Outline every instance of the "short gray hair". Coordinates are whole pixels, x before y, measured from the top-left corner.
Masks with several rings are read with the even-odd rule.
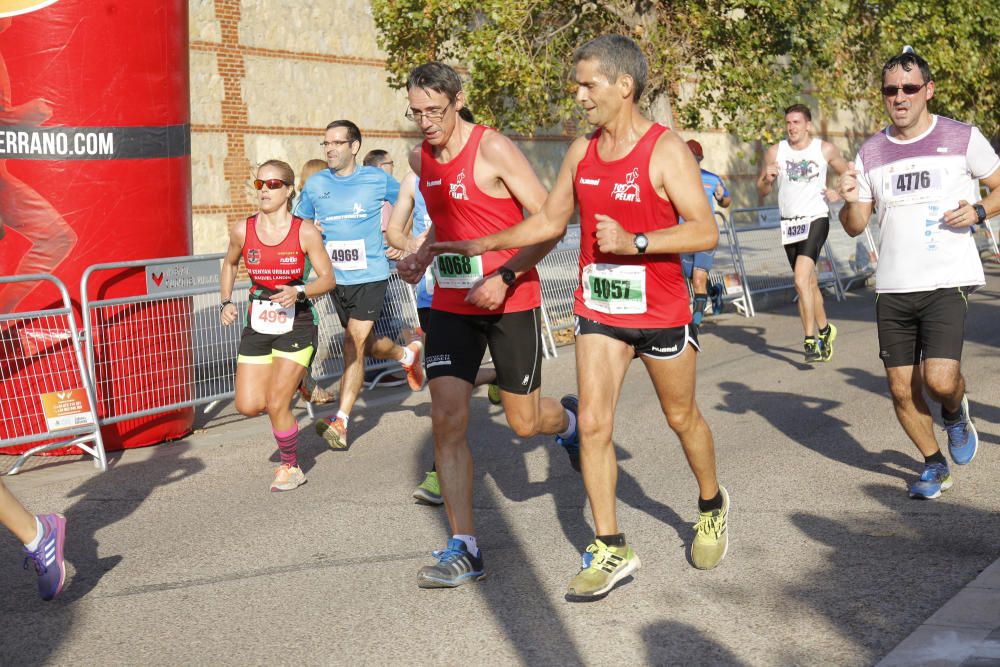
[[[648,78],[648,67],[646,59],[637,43],[626,36],[610,34],[598,37],[577,48],[573,55],[572,63],[574,67],[581,61],[592,60],[599,62],[598,71],[607,77],[610,82],[614,83],[622,76],[626,75],[632,78],[634,83],[633,100],[637,102],[646,86]]]

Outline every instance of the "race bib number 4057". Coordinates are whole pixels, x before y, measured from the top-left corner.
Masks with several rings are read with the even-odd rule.
[[[591,264],[584,267],[582,274],[583,295],[586,306],[594,311],[610,314],[640,314],[646,312],[646,278],[644,266],[631,265]]]

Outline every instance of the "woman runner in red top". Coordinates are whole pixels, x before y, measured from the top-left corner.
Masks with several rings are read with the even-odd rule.
[[[296,460],[298,425],[290,410],[290,402],[312,360],[316,348],[318,315],[310,300],[331,290],[335,283],[331,262],[325,251],[320,232],[312,225],[303,225],[302,220],[291,215],[291,201],[294,197],[294,172],[287,163],[271,159],[260,166],[254,185],[259,192],[260,208],[258,213],[233,226],[220,280],[221,294],[220,319],[225,326],[237,320],[238,310],[231,298],[241,256],[251,280],[250,296],[238,353],[236,379],[236,408],[242,415],[255,416],[267,410],[282,459],[271,485],[270,491],[289,491],[305,483],[306,479]],[[306,285],[311,268],[316,271],[317,279]]]

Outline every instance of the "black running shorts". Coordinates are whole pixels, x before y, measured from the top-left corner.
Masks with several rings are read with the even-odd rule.
[[[497,375],[497,383],[503,391],[514,394],[529,394],[540,387],[543,352],[541,340],[540,309],[492,315],[465,315],[430,309],[430,330],[434,333],[426,338],[425,363],[428,381],[440,377],[456,377],[473,384],[488,346]]]
[[[793,271],[795,266],[797,258],[801,255],[807,256],[816,262],[829,234],[829,217],[822,217],[811,221],[808,237],[801,241],[783,246]]]
[[[384,305],[388,280],[352,285],[337,285],[331,294],[334,305],[342,326],[346,328],[350,319],[375,322],[380,316]]]
[[[879,355],[886,367],[894,367],[918,365],[922,359],[935,358],[961,360],[964,338],[964,327],[968,304],[969,287],[952,287],[929,291],[906,293],[881,293],[876,295],[876,315],[879,343]]]
[[[682,355],[689,341],[696,351],[701,351],[697,338],[697,327],[689,325],[669,328],[649,329],[640,329],[609,326],[577,315],[575,335],[596,334],[603,335],[633,346],[636,358],[640,355],[657,360],[668,360]]]

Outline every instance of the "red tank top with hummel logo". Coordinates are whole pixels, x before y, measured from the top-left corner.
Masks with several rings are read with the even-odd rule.
[[[649,176],[650,159],[657,140],[669,128],[657,123],[650,128],[628,155],[618,160],[606,161],[600,158],[597,148],[601,130],[594,131],[586,152],[577,167],[574,184],[581,215],[580,284],[576,290],[574,311],[577,315],[611,326],[630,328],[670,328],[691,322],[688,294],[678,254],[616,255],[599,252],[596,238],[596,215],[601,214],[614,218],[629,233],[646,233],[678,224],[678,216],[672,203],[662,198],[655,190]],[[643,304],[636,296],[641,285]]]
[[[522,206],[516,199],[494,197],[486,194],[477,187],[474,176],[474,168],[480,142],[486,127],[476,124],[466,144],[455,158],[446,163],[437,162],[430,145],[424,141],[421,158],[420,189],[438,241],[467,240],[489,235],[519,223],[524,217]],[[492,312],[465,302],[469,287],[444,287],[439,282],[434,291],[432,309],[461,314],[488,315],[529,310],[541,305],[541,291],[537,272],[534,268],[519,278],[507,292],[507,297],[500,309]],[[484,277],[505,264],[518,250],[490,251],[481,256],[481,272]],[[446,271],[455,260],[466,261],[452,256],[437,260]]]

